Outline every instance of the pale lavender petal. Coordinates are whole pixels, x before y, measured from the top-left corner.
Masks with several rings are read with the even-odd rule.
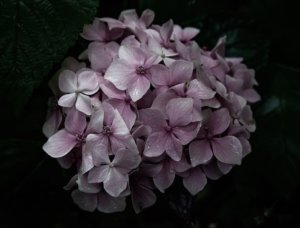
[[[133,101],[135,102],[143,97],[149,89],[150,87],[150,82],[146,77],[140,76],[138,77],[137,77],[135,81],[134,81],[129,85],[127,90],[132,100]]]
[[[126,206],[126,198],[124,197],[113,197],[103,191],[101,191],[98,195],[98,204],[97,209],[101,212],[106,213],[110,213],[121,212],[125,210]]]
[[[193,69],[193,63],[188,61],[180,60],[176,60],[178,61],[173,62],[170,67],[172,78],[171,76],[172,82],[171,80],[171,85],[174,85],[187,82],[192,77]]]
[[[61,96],[59,100],[58,99],[58,104],[63,107],[71,107],[73,106],[75,102],[77,97],[76,93],[72,93],[68,94]]]
[[[80,112],[75,109],[73,109],[69,111],[65,120],[65,128],[71,133],[81,135],[84,131],[86,127],[87,124],[86,117],[83,113]]]
[[[102,107],[93,113],[90,119],[90,121],[87,128],[87,132],[90,133],[101,133],[103,129],[104,113],[104,111]]]
[[[195,140],[197,141],[193,141],[189,146],[189,153],[192,166],[194,167],[200,164],[204,164],[209,163],[207,162],[211,160],[213,154],[211,149],[210,144],[207,140]]]
[[[171,169],[169,163],[167,162],[166,161],[163,167],[163,168],[160,173],[153,178],[154,183],[157,188],[162,192],[165,192],[165,189],[169,188],[172,184],[175,178],[175,171]]]
[[[114,197],[118,197],[126,188],[128,183],[128,176],[123,175],[118,169],[119,168],[110,168],[103,186],[107,193]]]
[[[145,60],[145,55],[143,51],[139,48],[134,47],[130,46],[121,46],[119,50],[119,55],[120,59],[126,60],[126,61],[132,65],[138,66],[143,64]]]
[[[72,93],[76,91],[77,89],[77,78],[76,74],[73,71],[69,70],[64,70],[60,73],[59,78],[59,87],[62,92],[67,93]]]
[[[158,95],[155,99],[152,104],[152,108],[160,110],[162,113],[166,113],[166,107],[169,101],[174,98],[178,98],[177,94],[173,91],[172,90],[168,90],[168,91],[162,93]]]
[[[231,121],[231,118],[229,112],[226,108],[223,108],[216,111],[212,112],[208,119],[205,122],[205,124],[208,128],[209,132],[213,135],[217,135],[222,133],[228,128]]]
[[[97,74],[93,71],[89,70],[84,70],[86,71],[81,71],[78,75],[78,91],[79,91],[87,95],[91,95],[97,92],[99,88],[99,83]]]
[[[191,169],[188,176],[183,178],[183,184],[188,191],[193,195],[195,195],[200,192],[204,188],[207,183],[207,179],[205,175],[200,167],[196,167],[196,168]]]
[[[167,123],[161,111],[157,109],[147,108],[149,109],[145,109],[139,110],[139,120],[145,125],[146,125],[150,126],[153,132],[162,131],[167,125]]]
[[[141,159],[140,155],[135,152],[128,149],[120,149],[115,155],[114,159],[112,163],[114,166],[119,167],[130,170],[133,169],[137,168],[141,161]]]
[[[197,134],[200,126],[199,125],[198,123],[192,123],[186,126],[180,127],[176,127],[172,129],[172,133],[178,138],[182,145],[186,145],[187,144],[196,137]]]
[[[191,81],[190,80],[189,86],[186,93],[187,95],[187,96],[199,99],[210,99],[214,97],[216,93],[216,92],[212,90],[212,89],[208,87],[203,83],[200,81],[196,79],[195,79]]]
[[[216,158],[220,161],[227,164],[236,164],[240,165],[241,164],[242,156],[242,146],[240,142],[236,137],[232,136],[224,136],[226,137],[218,138],[214,138],[212,142],[212,144],[213,152]]]
[[[150,70],[151,74],[151,78],[153,82],[157,85],[161,85],[159,86],[166,85],[170,85],[171,77],[169,69],[165,66],[161,64],[157,64],[159,65],[154,65]]]
[[[200,31],[199,29],[191,27],[187,27],[183,29],[183,36],[185,41],[187,41],[193,39]]]
[[[114,86],[110,81],[105,79],[101,77],[100,80],[100,87],[103,93],[110,98],[114,98],[118,99],[123,100],[126,98],[126,93],[123,91],[121,91]]]
[[[170,124],[170,126],[174,127],[177,126],[184,126],[190,123],[191,123],[192,119],[193,101],[193,99],[189,98],[176,98],[169,101],[166,107],[166,111]]]
[[[145,146],[144,155],[148,157],[156,157],[161,155],[165,150],[167,136],[165,132],[155,132],[148,137]]]
[[[77,99],[75,105],[76,109],[87,115],[91,115],[93,110],[92,107],[91,98],[88,96],[80,93],[79,95],[78,93]]]
[[[48,139],[48,141],[44,144],[43,149],[44,151],[52,157],[57,158],[62,157],[67,154],[74,148],[77,143],[76,136],[73,135],[68,132],[64,129],[62,129]]]
[[[118,59],[113,61],[113,62],[108,68],[104,76],[104,78],[112,82],[116,88],[120,89],[121,90],[126,90],[129,83],[133,82],[136,76],[135,71],[135,66],[130,65],[126,60],[122,59]]]
[[[172,135],[171,136],[169,135],[165,143],[166,152],[170,158],[174,160],[175,161],[180,161],[180,160],[182,156],[182,146],[179,140]]]
[[[91,183],[100,183],[106,181],[110,178],[110,169],[109,165],[101,165],[101,166],[93,168],[88,174],[88,182]]]
[[[78,190],[74,190],[71,194],[73,200],[76,205],[83,210],[87,211],[92,212],[96,209],[97,205],[97,194],[84,193]]]
[[[93,134],[89,134],[86,139],[86,144],[88,152],[92,154],[94,165],[107,164],[111,163],[110,162],[108,155],[109,154],[108,147],[109,146],[108,137],[104,135],[100,134],[99,135]]]
[[[154,13],[152,10],[147,9],[145,10],[144,10],[141,16],[140,20],[144,22],[146,27],[150,26],[154,19],[155,14]]]
[[[100,190],[100,185],[98,184],[92,184],[88,182],[88,180],[87,175],[78,175],[78,181],[77,179],[78,188],[81,192],[88,193],[98,193]]]
[[[116,109],[114,112],[114,118],[111,127],[113,134],[118,136],[119,135],[129,135],[130,133],[128,128],[126,124],[120,114]]]

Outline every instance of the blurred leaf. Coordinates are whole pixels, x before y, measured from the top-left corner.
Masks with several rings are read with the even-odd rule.
[[[95,14],[98,4],[98,0],[91,0],[87,1],[83,0],[13,0],[9,1],[0,1],[0,30],[2,34],[0,40],[0,52],[1,92],[0,97],[18,114],[31,95],[33,91],[49,73],[52,67],[54,62],[60,62],[63,56],[74,43],[78,37],[84,23],[89,22]]]

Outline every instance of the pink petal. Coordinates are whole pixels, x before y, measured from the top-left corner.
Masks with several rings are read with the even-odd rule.
[[[143,97],[149,89],[150,88],[150,84],[149,80],[146,77],[140,76],[133,82],[128,87],[128,92],[133,102],[135,102]]]
[[[73,200],[76,205],[83,210],[92,212],[96,209],[97,205],[97,194],[94,194],[84,193],[78,190],[74,190],[71,194]]]
[[[93,110],[92,108],[91,99],[89,96],[79,93],[75,105],[76,109],[87,115],[91,115]]]
[[[121,91],[114,86],[111,82],[101,77],[100,80],[100,87],[103,93],[110,98],[114,98],[122,100],[126,98],[126,95],[124,91]]]
[[[162,93],[158,95],[155,99],[152,104],[152,108],[159,110],[163,113],[166,113],[166,107],[169,101],[174,98],[178,98],[177,94],[175,94],[175,92],[171,90],[169,90],[167,91]]]
[[[76,93],[72,93],[68,94],[61,96],[59,100],[58,99],[58,104],[63,107],[71,107],[73,106],[75,102],[77,97]]]
[[[97,167],[93,168],[88,174],[88,182],[91,183],[100,183],[106,181],[109,177],[110,169],[109,165],[105,165],[107,164]]]
[[[144,22],[146,27],[150,26],[154,19],[155,14],[154,13],[152,10],[147,9],[145,10],[144,10],[141,16],[140,20]]]
[[[126,206],[126,198],[124,197],[113,197],[103,191],[98,194],[98,200],[99,202],[97,208],[100,212],[106,213],[110,213],[121,212],[125,210]]]
[[[101,107],[100,109],[94,112],[90,118],[90,122],[89,123],[86,131],[89,133],[101,133],[103,129],[104,113],[104,111]]]
[[[61,111],[57,108],[55,108],[55,109],[50,115],[47,119],[43,126],[42,130],[44,135],[49,138],[51,136],[57,131],[62,121],[62,115]]]
[[[117,136],[120,135],[129,135],[130,133],[128,128],[126,124],[120,114],[116,109],[114,112],[114,118],[111,127],[113,134]]]
[[[76,74],[73,71],[69,70],[64,70],[60,73],[59,78],[59,87],[62,92],[67,93],[72,93],[76,91],[77,89],[77,78]]]
[[[214,135],[217,135],[222,133],[228,128],[231,121],[231,118],[229,112],[226,108],[221,108],[223,109],[220,109],[211,113],[209,117],[205,122],[205,124],[208,128],[210,133]]]
[[[83,113],[80,112],[75,109],[73,109],[69,111],[65,120],[65,128],[70,132],[74,134],[74,135],[77,134],[81,135],[84,131],[86,127],[87,124],[86,117]]]
[[[167,136],[166,144],[165,149],[166,147],[166,152],[169,156],[169,157],[175,161],[180,161],[180,160],[182,156],[182,145],[179,140],[172,135],[168,137]]]
[[[77,179],[78,188],[81,192],[88,193],[98,193],[100,190],[100,185],[98,184],[93,184],[89,183],[87,179],[87,175],[78,175],[78,181]]]
[[[195,195],[200,192],[204,188],[207,183],[207,180],[205,175],[200,167],[195,167],[197,168],[194,168],[189,171],[189,176],[183,178],[183,184],[188,191],[193,195]]]
[[[152,131],[153,132],[160,131],[166,127],[167,125],[167,123],[161,111],[157,109],[147,108],[149,109],[143,109],[139,110],[139,119],[143,124],[151,127]]]
[[[145,149],[143,154],[148,157],[156,157],[161,155],[165,150],[165,148],[167,137],[166,133],[162,132],[155,132],[148,137],[145,145]]]
[[[94,71],[88,70],[84,70],[86,71],[81,71],[78,76],[78,90],[87,95],[91,95],[97,92],[99,88],[99,84],[97,75]]]
[[[223,175],[219,169],[216,163],[214,162],[210,162],[209,164],[205,165],[202,166],[203,170],[205,174],[209,179],[216,180],[218,179]]]
[[[182,145],[186,145],[187,144],[196,137],[196,136],[198,132],[199,127],[197,126],[200,124],[196,123],[192,123],[188,125],[183,127],[176,127],[172,129],[172,133],[178,138]]]
[[[219,161],[217,161],[217,164],[220,171],[224,174],[228,174],[233,167],[234,166],[230,164],[226,164]]]
[[[199,29],[191,27],[187,27],[183,29],[183,34],[184,40],[188,41],[189,40],[193,39],[200,31]]]
[[[176,98],[169,101],[166,107],[166,111],[170,124],[170,126],[174,127],[177,126],[184,126],[190,123],[191,123],[192,119],[193,101],[193,99],[189,98]]]
[[[240,165],[241,164],[242,156],[242,146],[240,142],[236,137],[232,136],[226,136],[222,138],[214,138],[212,142],[212,144],[213,152],[216,158],[220,161],[227,164],[236,164]]]
[[[175,171],[171,169],[168,162],[166,162],[163,167],[163,168],[160,173],[153,178],[154,183],[157,188],[162,192],[165,192],[165,189],[169,188],[172,184],[175,178]]]
[[[104,76],[104,78],[108,80],[113,83],[115,87],[121,90],[126,90],[129,83],[132,83],[136,76],[135,71],[135,66],[133,66],[123,59],[117,59],[109,66]]]
[[[187,90],[186,94],[190,97],[196,98],[199,99],[210,99],[214,97],[216,92],[215,92],[210,88],[205,85],[205,84],[200,81],[196,79],[193,79],[189,84],[188,90]]]
[[[132,109],[130,103],[123,100],[113,99],[111,99],[107,101],[111,104],[112,104],[113,107],[117,109],[125,122],[128,128],[129,129],[131,130],[135,122],[136,118],[136,114]]]
[[[108,150],[108,145],[109,145],[108,141],[108,137],[101,134],[98,135],[94,134],[89,134],[86,139],[86,151],[90,153],[92,153],[93,161],[94,165],[107,164],[111,163],[110,162],[108,155],[109,151]]]
[[[121,46],[119,50],[119,54],[118,54],[120,58],[121,59],[125,60],[132,65],[139,66],[139,65],[143,65],[145,60],[145,55],[141,48],[138,48],[130,46]]]
[[[62,129],[48,139],[48,141],[44,144],[43,149],[44,151],[52,157],[57,158],[62,157],[70,152],[75,146],[77,144],[76,137],[68,132],[64,129]]]
[[[133,151],[132,151],[128,149],[120,149],[115,155],[114,159],[112,163],[114,165],[125,169],[129,169],[129,170],[137,168],[141,161],[141,157]]]
[[[210,144],[207,140],[196,140],[189,145],[189,153],[192,166],[194,167],[200,164],[205,164],[209,161],[211,160],[213,154],[211,149]]]
[[[104,188],[108,194],[109,194],[114,197],[118,197],[126,188],[128,183],[128,177],[124,176],[119,170],[118,172],[118,168],[110,168],[107,178],[104,182]]]
[[[157,85],[170,85],[171,77],[169,70],[167,67],[161,64],[157,64],[159,65],[154,65],[150,70],[151,74],[151,78],[153,82]]]
[[[193,63],[191,62],[186,61],[182,60],[178,60],[174,62],[173,62],[170,67],[172,78],[171,86],[172,85],[174,85],[187,82],[192,77],[193,69]]]

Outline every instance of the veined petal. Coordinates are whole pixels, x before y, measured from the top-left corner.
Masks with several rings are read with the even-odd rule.
[[[126,60],[122,59],[118,59],[113,61],[113,62],[108,68],[104,76],[104,78],[108,80],[113,83],[115,87],[121,90],[126,90],[128,86],[128,84],[132,82],[136,78],[135,67],[127,62]]]
[[[184,126],[192,122],[192,118],[193,102],[193,98],[176,98],[169,101],[166,107],[166,111],[168,118],[170,122],[170,126],[174,127],[177,126]]]
[[[192,166],[194,167],[200,164],[205,164],[209,161],[210,161],[213,155],[210,145],[210,143],[206,140],[195,140],[197,141],[193,141],[189,146],[189,153]]]
[[[145,146],[144,153],[145,156],[150,157],[156,157],[161,155],[165,150],[167,136],[165,132],[154,132],[154,133],[150,135],[147,139]]]
[[[76,93],[72,93],[68,94],[61,96],[59,100],[58,99],[58,104],[63,107],[71,107],[73,106],[75,102],[77,97]]]
[[[175,161],[180,161],[180,160],[182,156],[182,145],[178,139],[172,135],[171,134],[168,138],[167,136],[166,145],[166,152],[170,158],[174,160]]]
[[[112,162],[114,165],[115,166],[130,170],[136,168],[140,164],[141,160],[141,159],[140,155],[135,153],[135,152],[128,149],[120,149],[115,155],[113,162]]]
[[[109,177],[110,169],[109,165],[101,165],[101,166],[93,168],[88,174],[88,182],[91,183],[100,183],[106,181]]]
[[[80,112],[75,109],[73,109],[69,111],[65,120],[65,128],[70,132],[74,134],[74,135],[77,134],[81,135],[84,131],[86,127],[87,124],[86,117],[83,113]]]
[[[119,50],[119,55],[120,59],[126,60],[129,64],[138,66],[143,64],[145,60],[145,55],[143,51],[139,48],[138,48],[131,46],[121,46]]]
[[[171,76],[172,82],[171,80],[171,85],[174,85],[186,82],[192,77],[193,69],[193,63],[188,61],[180,60],[176,60],[178,61],[173,62],[170,67],[172,78]]]
[[[196,167],[196,168],[191,169],[188,176],[183,178],[183,184],[188,191],[193,195],[195,195],[201,191],[205,186],[207,184],[207,180],[205,175],[200,167]]]
[[[81,71],[78,75],[78,91],[87,95],[91,95],[97,92],[99,88],[99,83],[97,75],[94,71],[88,70],[84,70],[86,71]]]
[[[231,121],[231,118],[229,112],[226,108],[223,108],[216,111],[212,112],[208,118],[205,122],[205,124],[208,128],[210,133],[214,135],[217,135],[222,133],[228,128]]]
[[[123,175],[118,169],[113,167],[114,168],[110,168],[108,174],[107,178],[104,182],[104,188],[108,194],[109,194],[114,197],[118,197],[126,188],[128,183],[128,176]]]
[[[162,112],[158,109],[146,108],[148,109],[143,109],[139,110],[139,120],[145,125],[151,126],[152,132],[160,131],[164,129],[167,125],[167,123]]]
[[[68,132],[64,129],[62,129],[55,134],[51,136],[43,147],[43,150],[52,157],[57,158],[62,157],[70,152],[75,146],[77,144],[76,137]]]
[[[224,136],[226,137],[218,138],[214,138],[212,142],[212,144],[213,152],[216,158],[220,161],[227,164],[236,164],[240,165],[241,164],[242,156],[242,146],[240,142],[236,137],[232,136]]]
[[[91,115],[93,110],[92,107],[91,98],[89,96],[79,93],[75,104],[76,109],[87,115]]]
[[[138,76],[135,81],[133,81],[129,86],[128,84],[128,89],[127,89],[130,96],[132,100],[133,101],[135,102],[143,97],[149,89],[150,87],[150,82],[147,78],[143,76]]]
[[[64,70],[60,73],[59,78],[59,87],[62,92],[67,93],[72,93],[76,91],[77,89],[77,78],[76,74],[73,71],[69,70]]]

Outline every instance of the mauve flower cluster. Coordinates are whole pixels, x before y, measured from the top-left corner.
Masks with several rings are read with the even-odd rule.
[[[43,148],[46,153],[58,160],[62,167],[67,168],[75,165],[77,173],[64,188],[72,190],[72,199],[80,208],[90,211],[98,210],[107,213],[123,211],[126,205],[125,200],[129,195],[136,213],[156,202],[156,193],[163,192],[171,186],[175,178],[180,178],[185,188],[194,195],[201,191],[209,179],[215,180],[229,172],[234,165],[240,165],[243,157],[251,151],[249,141],[250,133],[256,129],[250,105],[261,98],[253,88],[257,83],[254,77],[254,71],[244,65],[241,58],[225,58],[225,38],[221,38],[211,51],[201,49],[193,39],[200,31],[194,27],[181,28],[170,20],[162,25],[151,25],[155,14],[150,10],[145,10],[139,18],[135,10],[128,10],[121,13],[119,20],[108,18],[95,18],[92,24],[84,25],[82,37],[90,42],[87,50],[82,53],[77,60],[71,57],[67,58],[59,71],[50,82],[50,87],[56,96],[50,101],[53,105],[43,129],[48,139]]]

